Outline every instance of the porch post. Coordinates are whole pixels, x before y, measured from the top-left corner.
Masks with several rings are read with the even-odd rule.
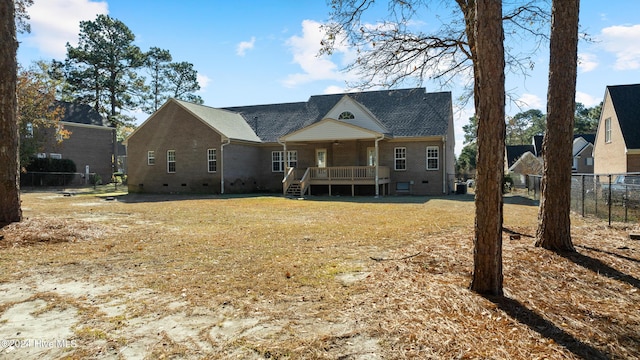
[[[378,198],[379,196],[379,144],[378,146],[379,141],[383,139],[385,137],[383,136],[375,139],[375,197]]]

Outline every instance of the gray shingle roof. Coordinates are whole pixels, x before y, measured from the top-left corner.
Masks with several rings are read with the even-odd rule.
[[[231,139],[256,142],[260,142],[260,140],[251,128],[239,114],[229,111],[191,103],[185,101],[173,99],[201,120],[225,136]]]
[[[111,126],[108,120],[104,119],[98,112],[89,105],[85,104],[66,102],[57,102],[57,105],[64,109],[64,113],[62,121],[80,124],[102,126],[109,127]]]
[[[427,93],[425,88],[359,92],[346,94],[353,99],[367,108],[391,133],[395,137],[409,137],[442,136],[447,135],[449,123],[452,117],[452,98],[450,92]],[[276,142],[278,138],[319,121],[340,101],[345,94],[312,95],[307,102],[231,107],[224,109],[241,114],[245,120],[253,129],[263,142]]]
[[[607,86],[607,91],[609,92],[625,141],[626,145],[628,149],[640,149],[640,84],[629,85]]]

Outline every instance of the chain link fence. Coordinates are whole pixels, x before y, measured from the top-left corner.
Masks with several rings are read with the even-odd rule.
[[[621,173],[617,174],[573,174],[571,184],[571,210],[583,216],[594,216],[605,219],[609,222],[640,222],[640,173]],[[535,199],[540,199],[540,190],[541,176],[531,176],[527,177],[527,189],[529,196]]]
[[[100,185],[103,181],[94,173],[78,173],[56,172],[28,172],[20,174],[20,184],[21,188],[34,187],[76,187]]]

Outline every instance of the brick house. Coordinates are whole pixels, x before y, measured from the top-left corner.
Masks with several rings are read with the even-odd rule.
[[[627,85],[607,86],[605,93],[602,110],[593,151],[594,159],[594,173],[599,174],[609,174],[633,172],[640,172],[640,84]]]
[[[171,99],[130,135],[126,141],[128,157],[128,186],[130,192],[177,192],[221,193],[278,192],[294,195],[366,195],[404,194],[425,195],[445,194],[453,190],[454,164],[454,143],[452,101],[451,92],[427,93],[424,88],[312,96],[305,102],[221,108],[214,108]]]
[[[54,129],[44,130],[48,133],[44,135],[41,152],[35,155],[42,157],[65,159],[70,159],[75,163],[77,172],[82,173],[88,172],[98,174],[106,183],[110,180],[113,172],[112,167],[112,160],[114,153],[114,145],[115,129],[98,113],[90,105],[65,102],[59,102],[58,105],[64,108],[64,114],[58,125],[71,133],[69,137],[60,142],[56,140]]]

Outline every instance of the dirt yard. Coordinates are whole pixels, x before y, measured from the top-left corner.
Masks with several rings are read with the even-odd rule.
[[[505,298],[484,298],[467,290],[472,268],[474,206],[472,194],[439,198],[395,197],[383,198],[314,198],[302,200],[268,196],[240,197],[147,196],[115,194],[32,192],[22,195],[25,221],[0,228],[0,359],[414,359],[621,359],[640,358],[640,242],[628,237],[640,227],[617,224],[609,229],[604,222],[576,217],[572,220],[577,253],[559,254],[533,247],[538,206],[526,199],[511,196],[505,200],[504,264]]]

